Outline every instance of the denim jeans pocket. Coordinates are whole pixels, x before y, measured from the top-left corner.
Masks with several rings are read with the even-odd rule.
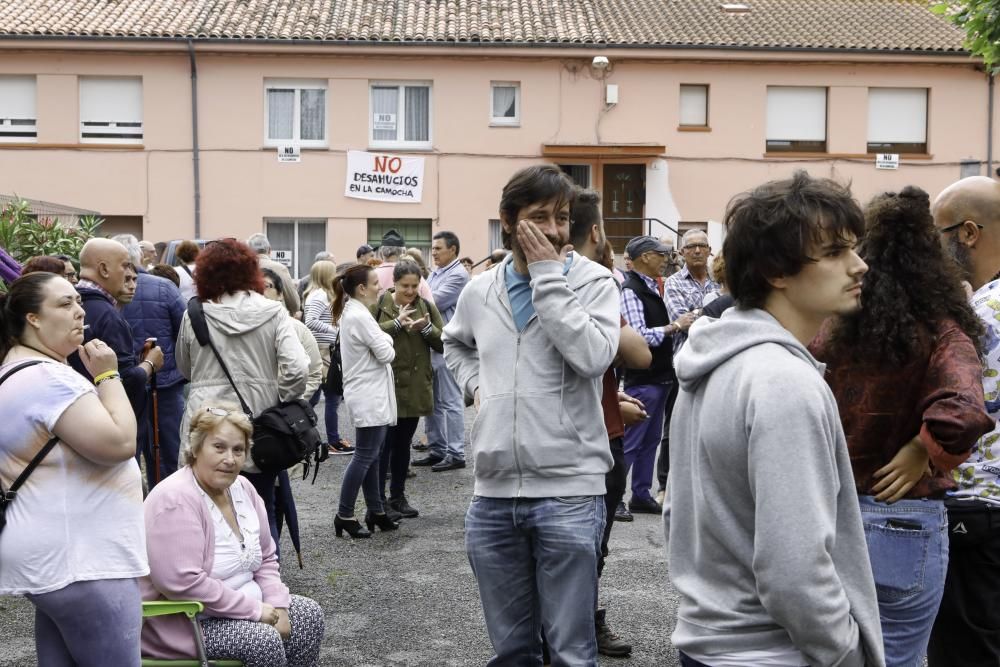
[[[564,497],[553,497],[553,500],[560,503],[570,505],[580,505],[594,498],[594,496],[568,496]]]
[[[924,587],[925,572],[931,535],[931,531],[921,528],[915,528],[893,525],[894,520],[881,517],[876,521],[865,520],[865,531],[879,601],[897,601],[911,597],[921,592]]]

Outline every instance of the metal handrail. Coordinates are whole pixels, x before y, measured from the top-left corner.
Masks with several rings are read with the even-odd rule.
[[[678,230],[659,219],[654,217],[647,217],[643,218],[637,217],[611,217],[609,218],[604,218],[605,223],[610,222],[616,222],[639,221],[643,222],[643,229],[646,235],[653,236],[658,236],[652,233],[654,223],[676,234],[681,234]],[[615,239],[626,237],[614,236],[607,237]]]

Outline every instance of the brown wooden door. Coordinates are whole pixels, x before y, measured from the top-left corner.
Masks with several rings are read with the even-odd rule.
[[[606,234],[613,244],[616,252],[623,252],[628,240],[643,233],[645,186],[644,182],[645,166],[641,164],[609,164],[603,166],[603,176],[602,211],[605,223]]]

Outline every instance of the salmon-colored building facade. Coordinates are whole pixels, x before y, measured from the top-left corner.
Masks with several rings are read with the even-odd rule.
[[[124,29],[45,27],[40,2],[23,1],[36,11],[17,20],[0,17],[0,192],[99,212],[107,218],[104,233],[128,231],[150,241],[237,236],[265,231],[299,276],[307,272],[314,252],[328,248],[339,261],[353,260],[356,248],[397,227],[410,245],[427,247],[434,232],[451,229],[461,237],[463,254],[480,260],[499,240],[496,211],[502,186],[516,169],[543,161],[561,165],[579,182],[602,192],[609,235],[623,238],[648,230],[657,235],[701,225],[718,245],[725,206],[733,194],[800,168],[849,182],[862,201],[883,190],[916,184],[933,194],[963,175],[988,173],[997,143],[990,121],[992,87],[980,64],[961,49],[961,33],[917,3],[877,1],[857,25],[820,27],[833,35],[812,35],[808,20],[781,44],[770,44],[759,34],[786,9],[776,0],[730,4],[684,1],[692,26],[704,15],[717,33],[744,31],[746,44],[701,36],[701,45],[641,34],[653,20],[672,30],[665,3],[552,2],[551,34],[470,39],[420,35],[392,38],[393,21],[364,38],[328,34],[310,39],[256,34],[242,37],[141,27],[147,17],[128,18],[131,2],[106,3],[134,25]],[[346,196],[349,150],[423,159],[420,202],[373,201]],[[632,10],[631,23],[612,17],[624,37],[562,37],[558,11],[574,11],[591,3],[598,15],[575,19],[599,26],[602,12]],[[896,15],[900,24],[885,44],[861,34],[856,44],[837,42],[837,30],[875,35]],[[858,3],[815,0],[818,22],[839,20],[828,7]],[[476,3],[458,2],[459,14],[435,30],[446,35]],[[898,155],[898,168],[876,168],[876,154]],[[403,33],[421,30],[408,13],[397,20]],[[358,2],[338,5],[410,7],[420,3]],[[285,147],[298,148],[298,161],[278,161]]]

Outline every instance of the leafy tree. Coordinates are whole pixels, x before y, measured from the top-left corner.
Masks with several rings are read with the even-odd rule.
[[[953,23],[966,32],[965,48],[983,59],[989,71],[994,74],[1000,66],[1000,0],[954,0],[950,2],[943,2],[932,5],[931,9],[934,13],[948,17]]]

